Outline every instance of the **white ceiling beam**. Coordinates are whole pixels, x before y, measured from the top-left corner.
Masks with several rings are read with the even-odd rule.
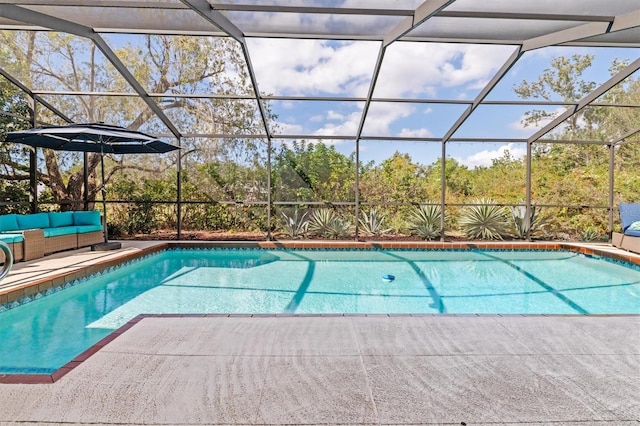
[[[384,35],[383,40],[383,46],[385,47],[397,40],[410,31],[413,27],[413,17],[406,17],[392,29]]]

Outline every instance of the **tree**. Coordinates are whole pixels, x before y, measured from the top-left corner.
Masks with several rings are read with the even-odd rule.
[[[355,192],[355,160],[353,156],[347,156],[337,151],[334,145],[328,146],[321,142],[315,143],[309,143],[303,140],[293,142],[291,147],[282,145],[275,156],[272,172],[272,182],[275,199],[279,201],[353,201]]]
[[[517,204],[521,200],[525,198],[525,176],[526,172],[523,159],[514,158],[509,150],[505,150],[503,156],[492,160],[492,165],[489,167],[478,167],[471,171],[471,192],[474,197],[479,198],[489,198],[501,203]]]
[[[596,144],[538,143],[534,145],[532,195],[538,203],[580,206],[603,206],[607,205],[609,156],[608,146]],[[588,106],[572,116],[563,126],[559,126],[546,138],[564,140],[611,142],[636,128],[640,118],[640,111],[636,108]],[[595,82],[582,80],[581,75],[592,64],[593,56],[575,55],[569,59],[563,57],[553,58],[550,67],[534,82],[523,81],[514,91],[522,98],[542,98],[548,100],[556,98],[569,102],[575,102],[581,99],[595,88]],[[557,229],[579,231],[596,226],[604,233],[607,225],[606,211],[580,208],[557,210],[552,216],[552,224]],[[640,100],[640,82],[631,76],[605,93],[601,98],[602,102],[637,104]],[[628,174],[637,175],[637,169],[622,167],[623,164],[640,164],[640,154],[637,144],[624,145],[617,149],[616,182],[634,182]],[[524,116],[523,125],[537,124],[541,120],[555,117],[553,113],[533,109]],[[626,61],[614,60],[609,70],[613,76],[627,65]],[[620,192],[629,186],[625,185],[616,185]],[[630,195],[617,196],[622,202]]]
[[[178,96],[204,92],[215,94],[249,94],[250,90],[247,72],[241,52],[236,42],[227,38],[146,35],[132,36],[132,40],[114,51],[148,93],[162,93],[168,96],[158,99],[158,105],[172,120],[190,133],[227,133],[250,134],[262,130],[255,103],[225,99],[203,99]],[[75,122],[93,122],[102,121],[152,133],[169,133],[163,123],[155,117],[150,108],[139,99],[125,80],[105,58],[92,42],[65,34],[44,32],[7,32],[0,32],[0,57],[4,58],[6,68],[28,86],[40,89],[95,92],[132,93],[132,96],[57,96],[52,102]],[[83,170],[78,166],[79,154],[42,150],[46,170],[39,177],[39,181],[48,188],[55,200],[64,208],[82,200]],[[187,164],[221,155],[253,157],[258,149],[252,140],[239,139],[215,140],[192,139],[183,141],[183,151]],[[169,167],[171,163],[159,164],[157,158],[123,156],[108,158],[107,182],[115,174],[127,168],[133,172],[156,174]],[[90,154],[88,164],[90,182],[89,197],[92,201],[98,192],[95,177],[100,155]],[[18,162],[9,165],[2,177],[6,179],[24,179]],[[59,119],[40,107],[38,114],[39,120],[61,124]]]
[[[530,82],[523,80],[521,84],[514,88],[515,94],[524,99],[537,99],[541,98],[548,101],[557,100],[557,98],[568,103],[576,102],[594,90],[596,86],[596,82],[579,80],[585,69],[591,66],[594,55],[573,55],[570,59],[560,56],[551,60],[551,67],[546,69],[536,81]],[[524,126],[537,125],[542,121],[555,118],[556,113],[535,109],[525,113],[523,121]],[[578,129],[580,120],[584,117],[588,119],[588,113],[585,117],[584,111],[580,114],[574,114],[567,125],[571,133]]]
[[[23,202],[28,201],[29,187],[29,182],[21,177],[28,177],[28,164],[15,163],[12,159],[27,156],[26,148],[18,146],[13,146],[0,150],[0,175],[9,173],[12,164],[19,169],[19,175],[0,180],[0,201],[13,202]],[[5,132],[24,129],[28,127],[28,105],[21,93],[6,80],[0,77],[0,140],[4,140]],[[28,212],[28,207],[10,204],[0,206],[0,214],[17,212],[24,213]]]

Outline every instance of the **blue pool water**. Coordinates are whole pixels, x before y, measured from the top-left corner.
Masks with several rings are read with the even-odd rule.
[[[424,251],[414,250],[378,251],[266,250],[171,250],[154,255],[25,304],[0,313],[0,373],[51,373],[140,313],[373,313],[596,314],[640,314],[640,268],[564,251]],[[395,280],[383,279],[392,274]]]

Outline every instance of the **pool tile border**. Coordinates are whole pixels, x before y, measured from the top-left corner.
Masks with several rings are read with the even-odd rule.
[[[317,317],[325,318],[348,317],[391,318],[414,317],[523,317],[574,317],[578,316],[599,317],[637,317],[639,314],[535,314],[439,314],[417,313],[419,314],[141,314],[135,317],[84,351],[62,367],[50,374],[0,374],[0,384],[52,384],[63,378],[67,374],[87,360],[121,335],[146,318],[270,318]]]
[[[406,242],[374,241],[304,241],[288,240],[286,241],[266,241],[256,242],[248,241],[230,242],[200,241],[180,241],[162,242],[151,247],[128,253],[116,258],[100,261],[87,266],[80,266],[70,271],[63,272],[6,288],[0,288],[0,307],[7,304],[16,303],[24,297],[37,297],[38,293],[44,294],[49,289],[71,285],[74,281],[82,279],[120,265],[164,250],[177,248],[186,249],[213,248],[242,249],[260,248],[265,249],[340,249],[349,250],[360,249],[364,250],[368,249],[459,250],[469,249],[492,250],[566,250],[590,256],[598,256],[614,260],[626,262],[640,266],[640,256],[629,252],[613,251],[611,246],[604,245],[600,248],[585,247],[579,243],[547,242],[435,242],[413,241]]]

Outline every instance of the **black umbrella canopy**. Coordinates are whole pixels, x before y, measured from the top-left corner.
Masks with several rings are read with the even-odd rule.
[[[179,149],[179,147],[168,143],[141,132],[129,130],[125,128],[101,123],[90,123],[86,124],[72,124],[64,126],[48,126],[13,132],[8,132],[4,142],[25,144],[34,147],[65,151],[92,152],[101,153],[102,191],[103,210],[105,217],[103,221],[104,231],[104,246],[110,248],[120,248],[119,243],[108,243],[106,212],[106,195],[104,169],[104,154],[160,154]]]
[[[129,130],[125,128],[101,123],[89,123],[87,124],[72,124],[65,126],[48,126],[13,132],[8,132],[5,141],[13,143],[19,143],[35,147],[66,151],[97,152],[112,154],[127,154],[164,153],[179,149],[178,147],[141,132]]]

